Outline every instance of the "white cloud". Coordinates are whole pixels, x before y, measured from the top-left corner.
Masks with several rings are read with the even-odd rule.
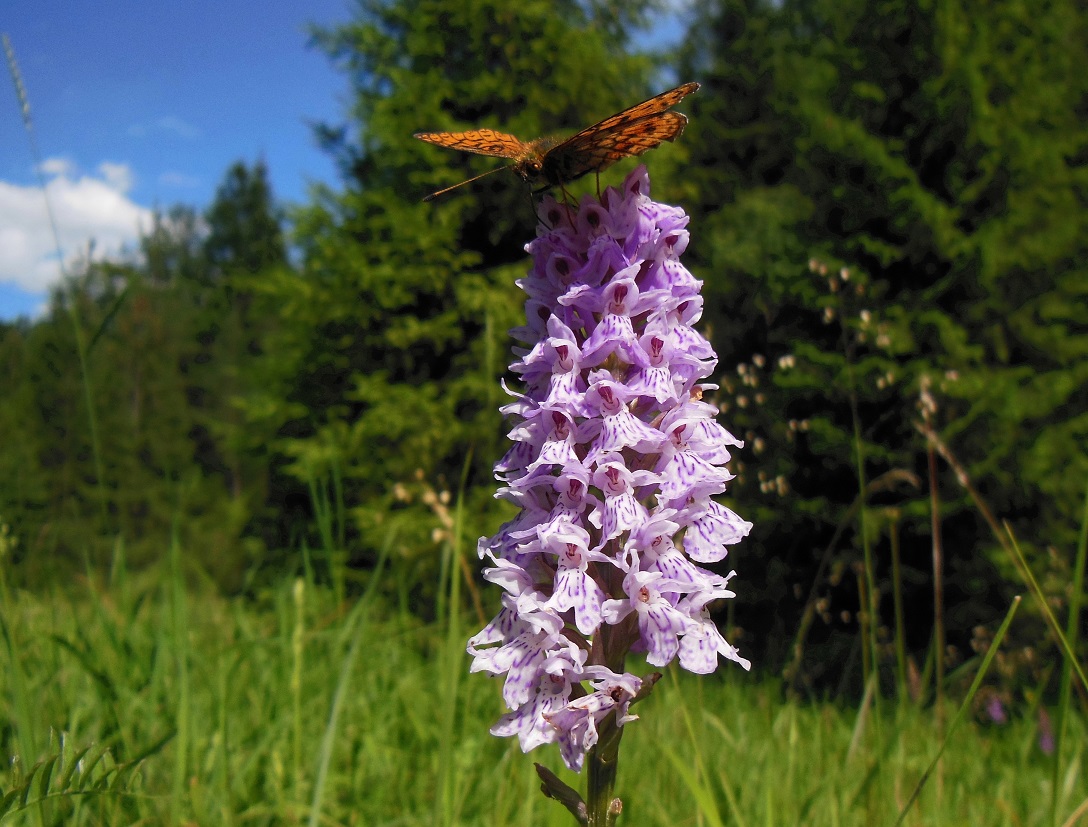
[[[45,176],[55,176],[70,175],[74,173],[75,169],[75,165],[69,160],[62,157],[56,157],[43,160],[41,164],[41,170]]]
[[[134,182],[134,177],[131,169],[128,165],[121,163],[103,162],[98,165],[98,172],[104,180],[118,192],[125,193],[131,190]]]
[[[202,130],[173,115],[167,115],[149,123],[137,123],[130,126],[127,131],[130,136],[142,138],[153,132],[168,132],[188,140],[194,140],[202,136]]]
[[[174,116],[167,116],[157,120],[155,126],[162,130],[174,132],[182,138],[191,139],[195,139],[200,137],[202,133],[198,128]]]
[[[66,264],[86,256],[89,242],[94,241],[93,255],[96,260],[120,254],[126,248],[134,247],[141,230],[151,227],[152,212],[131,201],[125,194],[134,179],[127,165],[107,162],[99,165],[97,176],[78,174],[73,165],[62,159],[49,159],[42,164]],[[43,194],[37,186],[22,186],[0,181],[0,282],[14,284],[27,291],[39,292],[60,281],[61,271]]]
[[[200,186],[202,182],[199,177],[176,171],[165,171],[158,176],[157,180],[159,184],[166,186],[187,189],[192,189]]]

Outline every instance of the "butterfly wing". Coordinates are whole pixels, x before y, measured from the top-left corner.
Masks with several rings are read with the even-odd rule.
[[[554,183],[573,180],[590,172],[600,172],[617,161],[627,157],[636,156],[656,147],[665,141],[671,141],[681,134],[687,123],[686,116],[673,112],[667,112],[614,127],[607,131],[585,136],[577,141],[567,141],[553,149],[545,158],[544,177]]]
[[[462,132],[427,132],[415,133],[415,138],[440,146],[478,154],[512,159],[524,155],[529,145],[512,135],[489,129],[481,129]]]
[[[552,184],[572,180],[593,171],[600,171],[623,158],[642,154],[665,141],[672,141],[681,134],[687,123],[687,116],[667,110],[698,89],[700,84],[691,82],[658,95],[612,116],[585,129],[555,146],[545,154],[543,177]]]
[[[691,82],[667,91],[609,117],[561,142],[544,139],[526,143],[512,135],[488,129],[459,132],[417,132],[414,137],[439,146],[484,155],[511,159],[514,170],[528,182],[558,185],[592,171],[600,171],[622,158],[640,154],[680,135],[687,122],[686,116],[667,110],[700,88],[699,84]],[[428,195],[428,200],[449,191],[459,184]]]
[[[700,88],[700,83],[690,82],[662,93],[613,115],[585,129],[563,142],[564,144],[574,142],[600,132],[606,132],[628,123],[650,117],[666,111]]]

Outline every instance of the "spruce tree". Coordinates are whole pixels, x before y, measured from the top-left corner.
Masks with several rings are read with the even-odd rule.
[[[895,534],[906,563],[913,616],[931,618],[929,480],[919,400],[933,401],[932,423],[995,513],[1012,521],[1026,545],[1072,549],[1088,470],[1088,433],[1084,428],[1088,337],[1087,214],[1083,208],[1088,143],[1085,14],[1076,3],[872,3],[860,2],[703,2],[682,58],[685,74],[705,81],[686,140],[695,169],[691,193],[716,231],[714,241],[693,251],[715,275],[720,348],[742,363],[723,396],[744,418],[757,472],[734,488],[772,555],[763,604],[784,620],[766,638],[791,643],[818,562],[830,547],[831,576],[817,584],[830,609],[816,633],[837,645],[853,646],[859,585],[849,567],[862,559],[864,524],[883,600],[884,621],[891,624],[890,546]],[[999,611],[1015,573],[970,497],[942,459],[939,488],[954,641],[964,650],[972,627]],[[930,631],[923,620],[911,644],[924,645]],[[812,659],[813,666],[835,662],[826,650]],[[865,523],[854,510],[864,485]]]
[[[370,554],[395,533],[399,549],[428,569],[434,562],[432,533],[442,522],[420,498],[428,488],[468,492],[466,537],[481,534],[495,522],[490,466],[501,447],[499,379],[509,359],[508,329],[517,323],[520,301],[513,283],[527,267],[523,246],[535,233],[536,216],[528,190],[510,173],[499,173],[432,203],[420,203],[423,195],[501,164],[501,159],[469,157],[414,141],[415,131],[495,127],[527,137],[577,128],[645,95],[648,62],[625,54],[625,35],[645,3],[485,2],[468,5],[447,0],[372,1],[361,3],[353,21],[314,36],[350,80],[350,106],[345,123],[320,132],[342,171],[344,190],[317,189],[311,203],[295,214],[295,237],[302,254],[302,276],[268,284],[286,322],[266,347],[278,355],[280,378],[250,410],[279,422],[280,449],[293,460],[288,469],[301,486],[344,484],[355,546]]]

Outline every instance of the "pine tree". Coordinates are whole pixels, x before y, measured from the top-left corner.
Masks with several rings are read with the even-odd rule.
[[[536,218],[528,191],[511,173],[496,174],[434,203],[419,203],[425,194],[498,165],[495,159],[472,158],[414,141],[413,132],[491,126],[530,137],[586,124],[643,94],[647,61],[624,55],[625,35],[644,3],[506,2],[490,0],[468,6],[448,0],[364,1],[352,23],[316,33],[316,39],[353,82],[347,124],[321,132],[344,177],[344,192],[318,191],[312,203],[295,216],[295,236],[303,258],[302,279],[285,278],[268,287],[287,322],[265,346],[277,355],[281,374],[250,410],[279,423],[280,447],[293,461],[289,470],[301,482],[322,484],[343,477],[358,544],[372,552],[393,532],[403,553],[433,564],[431,535],[439,521],[419,500],[422,489],[469,490],[467,537],[494,523],[490,466],[501,447],[499,379],[509,358],[508,329],[516,324],[520,304],[513,282],[526,268],[523,246],[533,236]]]
[[[858,3],[704,3],[687,42],[684,71],[705,81],[686,140],[699,175],[695,197],[715,230],[715,242],[694,252],[717,274],[720,334],[743,367],[726,397],[741,410],[761,476],[736,489],[774,558],[764,599],[788,620],[768,638],[789,642],[815,566],[830,542],[843,566],[859,559],[862,539],[848,540],[859,524],[851,509],[864,483],[870,534],[882,562],[892,533],[898,532],[907,564],[928,571],[930,541],[925,443],[916,429],[924,382],[938,407],[933,420],[995,512],[1012,521],[1027,542],[1071,548],[1088,471],[1086,332],[1082,320],[1088,317],[1085,192],[1088,127],[1084,117],[1086,17],[1077,4]],[[949,599],[964,605],[955,622],[963,643],[972,625],[990,619],[1008,562],[948,466],[939,480],[946,548],[961,551],[949,558]],[[829,590],[832,607],[857,609],[857,585],[848,578]],[[910,596],[919,615],[929,616],[929,582]]]

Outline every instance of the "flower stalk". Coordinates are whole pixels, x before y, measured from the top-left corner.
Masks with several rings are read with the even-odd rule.
[[[701,284],[678,260],[688,242],[687,217],[681,209],[651,201],[645,166],[627,176],[621,189],[610,188],[598,199],[586,195],[576,207],[547,197],[540,203],[538,237],[526,247],[534,264],[518,285],[526,292],[526,324],[511,332],[526,346],[515,349],[520,386],[501,410],[511,422],[512,447],[496,465],[497,496],[515,503],[521,511],[494,535],[478,542],[486,579],[502,587],[502,609],[468,644],[473,669],[503,678],[503,698],[509,710],[490,730],[497,736],[517,736],[524,752],[546,743],[558,743],[565,766],[579,773],[588,761],[587,800],[538,764],[544,793],[562,802],[581,824],[596,827],[615,824],[623,806],[614,793],[623,725],[637,719],[629,708],[647,695],[661,673],[638,676],[625,670],[628,653],[642,653],[650,666],[663,667],[677,659],[681,667],[702,675],[716,670],[720,656],[749,669],[751,664],[723,638],[710,616],[710,604],[733,597],[729,579],[702,566],[722,562],[729,548],[747,535],[752,525],[713,499],[728,488],[730,448],[743,445],[716,421],[717,408],[702,399],[718,361],[710,344],[694,327],[702,312]]]

